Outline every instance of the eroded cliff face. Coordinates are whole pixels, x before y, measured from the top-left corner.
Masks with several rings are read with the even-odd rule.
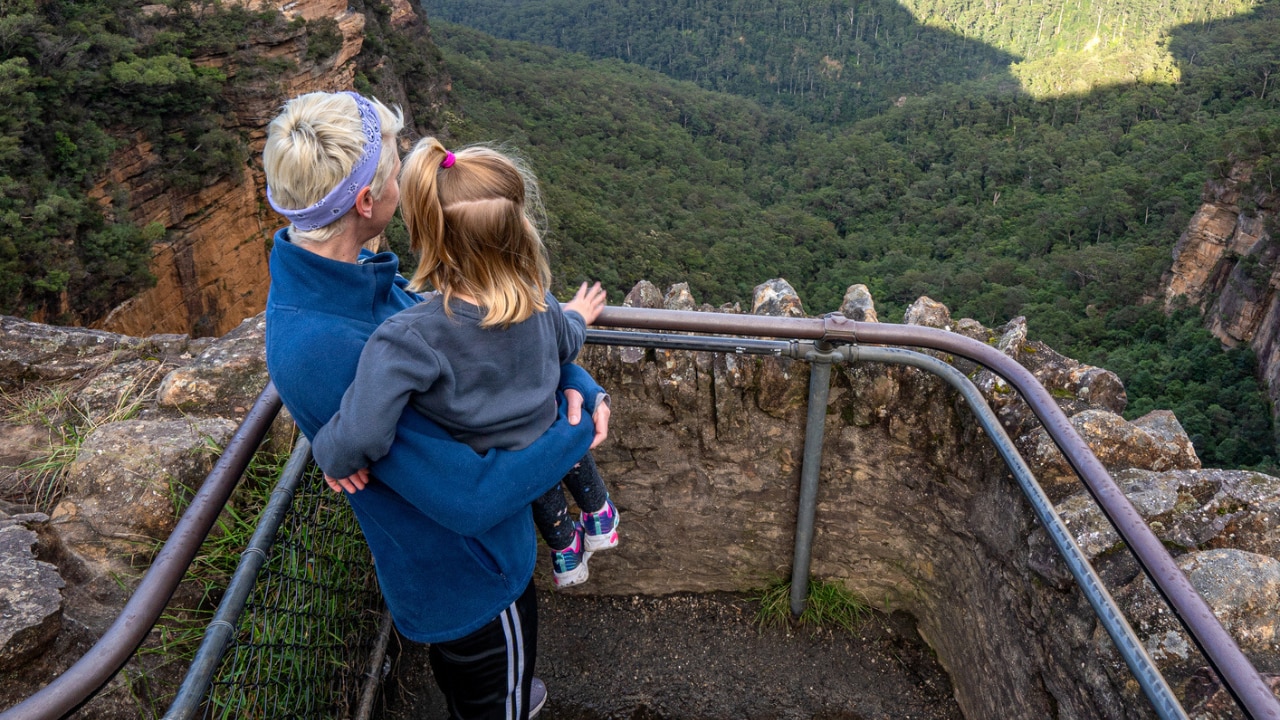
[[[166,332],[218,337],[264,309],[269,283],[267,259],[270,236],[284,222],[265,205],[265,183],[259,162],[267,125],[285,100],[305,92],[351,90],[370,17],[349,10],[347,0],[296,0],[288,3],[242,0],[251,9],[278,9],[290,18],[334,20],[343,40],[340,48],[328,58],[308,61],[306,27],[295,27],[237,50],[235,54],[198,57],[196,63],[219,68],[229,78],[227,129],[244,138],[249,150],[237,177],[227,177],[193,192],[176,191],[159,180],[162,158],[141,138],[119,151],[112,160],[110,173],[99,180],[92,192],[106,207],[117,188],[129,192],[129,218],[140,226],[157,221],[169,229],[168,240],[155,246],[151,270],[158,280],[155,286],[117,307],[94,327],[137,337]],[[408,32],[423,30],[408,0],[386,0],[391,27]],[[288,70],[268,76],[245,77],[245,58],[252,58],[256,67],[272,61]],[[376,91],[383,100],[407,106],[394,79],[385,78]]]
[[[1250,190],[1250,169],[1237,165],[1226,179],[1206,183],[1202,205],[1193,217],[1174,250],[1174,263],[1162,281],[1164,301],[1169,308],[1179,302],[1186,302],[1204,311],[1207,327],[1227,346],[1248,345],[1254,350],[1272,403],[1280,402],[1280,299],[1276,291],[1280,286],[1280,247],[1266,229],[1280,202],[1274,194]],[[1246,212],[1241,205],[1255,208]]]

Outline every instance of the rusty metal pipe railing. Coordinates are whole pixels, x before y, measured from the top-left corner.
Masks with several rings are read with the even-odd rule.
[[[86,701],[122,668],[155,624],[243,474],[281,406],[281,399],[270,382],[259,396],[117,618],[90,650],[56,679],[26,700],[0,714],[0,720],[52,720],[66,716]]]
[[[599,326],[820,340],[835,344],[848,343],[909,346],[946,352],[977,362],[1003,378],[1023,397],[1080,478],[1106,516],[1237,702],[1256,720],[1280,720],[1280,703],[1194,587],[1049,394],[1027,369],[997,349],[971,338],[930,327],[860,322],[837,316],[818,318],[768,317],[607,306],[594,323]]]

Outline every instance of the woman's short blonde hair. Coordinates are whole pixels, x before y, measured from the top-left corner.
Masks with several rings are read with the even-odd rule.
[[[430,137],[420,140],[405,159],[401,173],[401,210],[418,263],[410,287],[419,291],[432,287],[442,293],[447,312],[449,300],[459,292],[472,296],[485,312],[481,327],[508,326],[546,309],[546,295],[551,283],[549,264],[541,236],[544,214],[535,178],[515,155],[484,146],[471,146],[450,154],[438,140]]]
[[[274,201],[284,208],[299,209],[308,207],[323,198],[349,174],[359,159],[364,145],[362,122],[355,99],[344,93],[315,92],[302,95],[287,102],[278,116],[270,123],[263,153],[264,170]],[[382,149],[370,188],[375,198],[380,198],[393,172],[398,152],[396,138],[403,128],[403,114],[399,108],[389,109],[375,98],[368,99],[379,114],[382,136]],[[339,234],[348,221],[345,215],[332,224],[306,232],[291,226],[290,235],[294,241],[322,243]]]

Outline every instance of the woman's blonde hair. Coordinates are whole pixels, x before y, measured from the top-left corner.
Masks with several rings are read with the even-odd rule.
[[[410,287],[418,292],[432,286],[442,294],[447,312],[449,300],[459,292],[472,296],[485,312],[481,327],[510,326],[546,309],[545,296],[550,285],[550,268],[541,236],[543,212],[536,181],[519,159],[486,146],[472,146],[456,151],[451,164],[444,161],[451,155],[435,137],[421,139],[405,159],[401,173],[402,213],[418,263]]]
[[[299,209],[308,207],[323,198],[350,174],[364,149],[364,137],[361,117],[355,99],[343,93],[314,92],[302,95],[287,102],[278,116],[270,123],[263,153],[264,171],[274,200],[285,208]],[[399,108],[390,109],[374,98],[368,98],[378,113],[382,135],[382,148],[370,188],[375,198],[380,198],[393,173],[398,152],[396,137],[404,127],[403,115]],[[341,232],[347,221],[346,214],[334,223],[311,231],[303,231],[291,226],[290,235],[294,241],[324,243]]]

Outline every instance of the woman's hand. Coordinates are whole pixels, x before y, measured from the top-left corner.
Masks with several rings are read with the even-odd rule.
[[[606,439],[608,434],[608,424],[611,412],[608,402],[600,401],[597,405],[592,417],[595,429],[595,434],[589,449],[594,449]],[[570,425],[577,425],[581,419],[581,413],[584,402],[583,396],[575,389],[570,388],[563,391],[568,404],[567,409],[567,419]]]

